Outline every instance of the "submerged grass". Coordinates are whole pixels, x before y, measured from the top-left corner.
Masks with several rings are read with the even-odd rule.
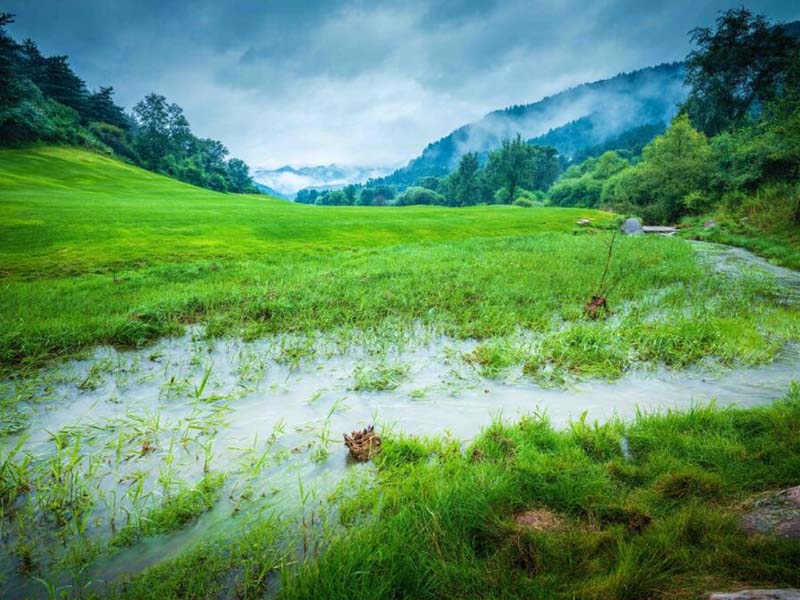
[[[132,545],[142,538],[153,535],[167,533],[179,529],[208,510],[215,504],[225,480],[224,474],[207,474],[195,485],[181,489],[175,493],[166,497],[160,505],[139,518],[125,525],[110,541],[111,546],[128,546]]]
[[[486,598],[696,598],[708,591],[742,585],[761,587],[800,585],[800,544],[768,537],[746,538],[735,518],[741,502],[754,493],[799,483],[800,475],[800,391],[794,389],[787,399],[768,408],[749,410],[718,410],[710,406],[663,416],[641,416],[629,426],[616,422],[603,425],[576,422],[569,432],[557,433],[543,419],[527,418],[514,425],[495,423],[466,451],[414,439],[385,440],[377,483],[342,510],[350,523],[333,536],[323,557],[285,575],[282,598]],[[515,525],[514,515],[530,509],[545,509],[561,516],[569,524],[563,529],[542,532]],[[621,446],[623,437],[629,441],[631,459],[626,459]]]
[[[129,598],[151,587],[163,598],[216,598],[226,586],[243,590],[252,572],[258,572],[256,590],[283,598],[595,598],[599,599],[698,598],[710,591],[746,587],[797,587],[800,583],[800,542],[765,536],[747,537],[737,521],[744,501],[762,492],[798,484],[800,470],[800,389],[794,387],[786,398],[769,407],[745,410],[700,406],[685,412],[638,416],[630,425],[616,420],[603,425],[578,420],[566,431],[556,431],[542,417],[527,417],[514,424],[495,422],[466,449],[452,439],[385,436],[374,479],[363,481],[335,499],[339,524],[317,529],[311,542],[323,550],[317,557],[299,552],[301,531],[276,519],[242,527],[238,536],[203,543],[176,559],[148,570],[111,594]],[[520,526],[515,516],[531,510],[551,516],[552,530]],[[302,545],[308,545],[304,528]]]

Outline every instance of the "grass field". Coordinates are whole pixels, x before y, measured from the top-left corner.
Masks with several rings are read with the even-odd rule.
[[[764,409],[719,411],[709,407],[663,416],[642,416],[631,424],[613,422],[599,426],[578,422],[567,432],[555,432],[544,419],[528,418],[514,425],[492,424],[474,444],[464,450],[450,439],[391,438],[385,445],[374,482],[339,502],[338,519],[322,522],[314,536],[326,548],[316,559],[303,554],[298,570],[292,550],[284,555],[276,538],[284,527],[275,519],[260,520],[235,539],[208,540],[180,558],[153,569],[119,587],[111,596],[135,599],[151,593],[162,599],[216,598],[229,592],[230,572],[237,572],[235,591],[240,598],[269,591],[284,599],[487,598],[697,599],[714,590],[800,586],[800,544],[767,536],[746,537],[737,520],[746,500],[761,492],[795,484],[800,472],[800,394],[795,388],[786,399]],[[533,510],[553,515],[555,530],[539,531],[516,524],[515,515]]]
[[[604,322],[587,322],[581,308],[598,289],[611,235],[604,227],[614,219],[610,214],[580,209],[523,209],[504,205],[463,209],[416,207],[397,209],[345,207],[320,209],[257,196],[222,195],[192,187],[85,151],[62,148],[41,148],[24,151],[0,151],[0,271],[0,363],[7,369],[35,363],[99,343],[138,345],[159,336],[177,333],[184,323],[203,322],[211,335],[230,333],[251,338],[269,333],[367,330],[425,323],[451,335],[489,340],[475,359],[490,368],[518,361],[535,377],[554,367],[578,375],[617,376],[636,360],[682,365],[713,356],[725,362],[765,360],[798,331],[798,313],[771,303],[768,283],[746,280],[735,285],[720,277],[711,277],[685,242],[662,239],[617,239],[610,277],[609,301],[619,318]],[[540,342],[522,350],[504,339],[519,329],[536,332]],[[579,228],[575,221],[588,216],[597,227]]]
[[[800,545],[767,536],[745,537],[737,522],[745,502],[762,492],[799,483],[800,471],[800,391],[773,405],[744,411],[699,407],[690,411],[596,424],[580,419],[558,432],[540,415],[492,423],[470,444],[446,435],[426,440],[382,426],[383,450],[371,465],[356,469],[346,463],[339,433],[359,413],[345,402],[381,397],[406,411],[413,402],[427,417],[439,395],[471,384],[480,396],[511,370],[517,382],[564,386],[580,378],[616,379],[636,367],[724,369],[770,361],[786,343],[800,341],[800,310],[775,282],[741,264],[725,273],[715,270],[713,259],[680,238],[615,236],[617,215],[590,210],[493,206],[456,209],[428,207],[380,208],[302,206],[262,196],[224,195],[192,187],[83,150],[44,147],[0,152],[0,587],[47,597],[194,598],[695,598],[714,588],[799,585]],[[419,347],[438,345],[447,386],[392,396],[411,377],[400,340],[419,334]],[[88,354],[96,344],[138,347],[191,326],[190,335],[136,352]],[[361,344],[340,398],[329,389],[345,380],[325,363]],[[556,526],[551,531],[532,531],[515,520],[524,511],[539,511]],[[596,320],[585,315],[584,304],[598,292],[607,297],[611,311]],[[230,353],[213,352],[207,339],[229,336]],[[334,473],[333,483],[318,497],[314,477]],[[266,429],[266,411],[294,411]],[[278,492],[298,510],[274,510]],[[46,363],[78,354],[88,358],[82,363]],[[264,347],[246,347],[238,338],[263,341]],[[660,400],[642,393],[642,406]]]

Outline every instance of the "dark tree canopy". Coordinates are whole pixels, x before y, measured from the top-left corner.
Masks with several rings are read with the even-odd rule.
[[[782,27],[771,26],[763,16],[756,16],[743,7],[724,12],[717,20],[716,29],[699,28],[692,31],[691,36],[695,49],[688,55],[686,82],[691,89],[685,107],[694,125],[708,135],[714,135],[729,128],[741,125],[749,118],[756,116],[764,104],[776,98],[786,89],[787,75],[800,49],[796,38],[788,36]]]

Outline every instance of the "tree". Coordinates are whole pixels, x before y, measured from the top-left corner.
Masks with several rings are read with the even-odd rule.
[[[130,129],[131,125],[130,120],[124,112],[122,108],[115,104],[113,100],[113,87],[105,87],[101,86],[98,91],[89,95],[86,101],[85,113],[87,121],[97,121],[107,123],[121,129],[125,130]]]
[[[85,110],[88,93],[84,81],[73,72],[68,63],[68,57],[64,56],[45,57],[38,80],[33,80],[45,96],[73,109],[83,116]]]
[[[181,108],[175,104],[169,104],[164,96],[152,93],[134,106],[133,111],[138,127],[135,137],[135,146],[146,167],[154,171],[163,172],[178,159],[184,158],[187,154],[189,143],[193,141],[188,122],[184,116]]]
[[[15,70],[15,57],[18,47],[17,43],[6,33],[5,27],[14,22],[14,16],[8,13],[0,13],[0,109],[4,108],[8,108],[15,105],[24,97],[17,74]]]
[[[231,158],[227,163],[227,178],[229,182],[229,191],[237,193],[245,193],[254,191],[253,181],[249,173],[249,167],[245,162],[237,158]]]
[[[516,188],[524,184],[526,177],[526,172],[530,170],[529,155],[527,151],[528,146],[522,140],[521,135],[518,134],[515,140],[504,140],[501,149],[490,153],[486,170],[488,179],[492,184],[493,189],[505,188],[509,200],[513,199]]]
[[[460,206],[473,205],[478,203],[481,197],[481,188],[479,175],[480,167],[478,153],[465,153],[460,160],[458,168],[451,177],[450,184],[450,200],[449,204],[452,206]]]
[[[620,171],[604,184],[601,201],[621,210],[629,211],[635,207],[644,219],[650,222],[673,222],[688,211],[684,201],[690,193],[707,190],[709,166],[712,160],[712,152],[707,139],[703,134],[693,129],[686,114],[678,115],[664,134],[655,138],[644,150],[642,161],[634,167]]]
[[[516,139],[503,141],[502,148],[490,153],[486,171],[486,177],[493,191],[503,187],[508,193],[509,202],[515,197],[516,189],[520,187],[530,190],[547,190],[557,177],[560,169],[557,152],[554,148],[543,146],[531,146],[524,142],[518,133]]]
[[[785,33],[782,27],[771,26],[763,16],[755,16],[745,8],[728,10],[717,19],[716,30],[697,28],[690,33],[696,48],[688,55],[686,82],[691,89],[684,107],[695,126],[708,135],[715,135],[727,129],[741,125],[750,117],[755,116],[766,103],[780,95],[787,87],[786,77],[792,62],[800,50],[800,43]]]

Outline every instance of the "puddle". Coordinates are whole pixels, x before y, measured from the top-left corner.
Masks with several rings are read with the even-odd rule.
[[[713,400],[720,406],[756,406],[781,398],[800,373],[800,346],[786,346],[770,364],[740,370],[634,371],[616,382],[588,381],[562,389],[544,388],[513,372],[502,379],[488,379],[462,358],[476,344],[422,333],[398,349],[335,351],[304,357],[304,346],[287,337],[251,342],[235,340],[205,341],[196,329],[179,338],[163,340],[145,349],[126,352],[101,347],[85,360],[66,362],[40,374],[36,382],[4,385],[14,393],[29,394],[41,400],[24,405],[31,426],[0,440],[5,451],[20,444],[20,453],[32,456],[30,474],[40,492],[27,498],[28,520],[0,525],[0,597],[46,595],[43,588],[20,575],[22,541],[35,545],[34,558],[45,566],[61,559],[70,543],[42,526],[37,511],[66,492],[54,489],[55,471],[83,496],[84,530],[74,537],[77,544],[87,538],[102,546],[128,522],[139,522],[165,498],[199,481],[207,471],[227,474],[223,490],[213,508],[183,529],[101,554],[85,573],[88,578],[110,581],[173,556],[200,539],[236,528],[243,516],[265,511],[289,512],[296,509],[301,485],[321,498],[348,474],[368,474],[371,467],[349,461],[341,434],[371,424],[409,434],[450,435],[466,442],[497,417],[513,420],[530,413],[546,414],[557,428],[586,414],[586,419],[631,418],[638,410],[649,412],[686,408]],[[800,289],[800,274],[773,266],[742,250],[702,244],[697,249],[721,271],[734,274],[744,266],[762,271],[792,293]]]

